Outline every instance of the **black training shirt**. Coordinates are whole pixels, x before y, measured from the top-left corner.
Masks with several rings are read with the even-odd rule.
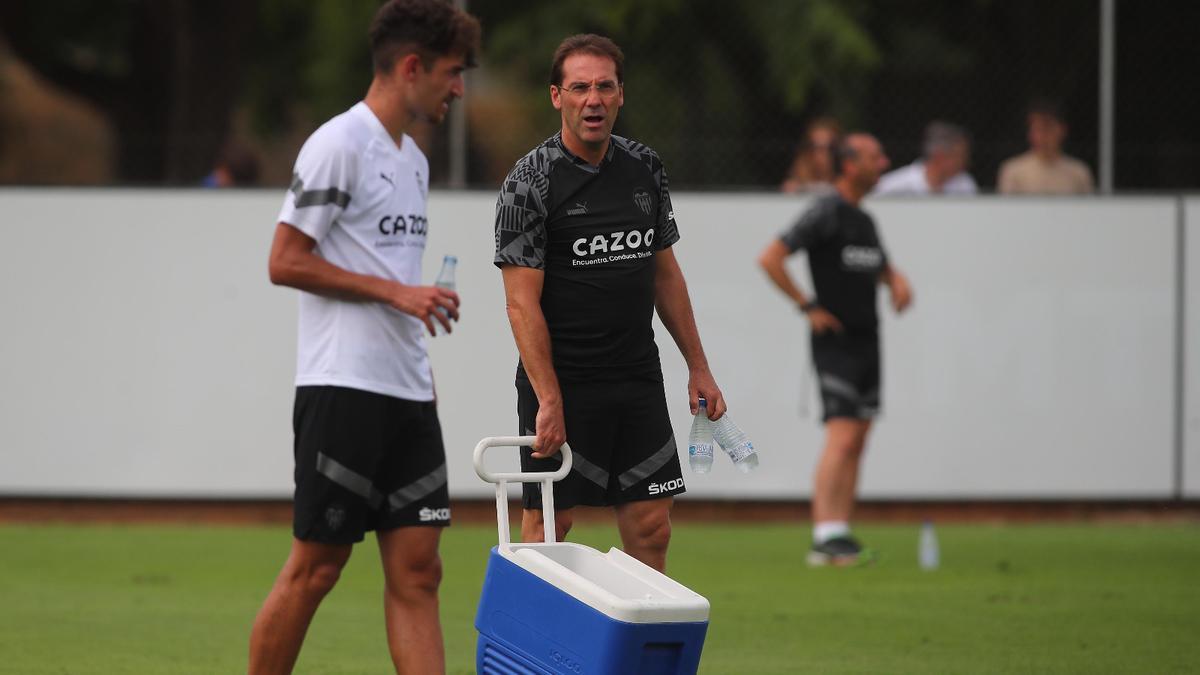
[[[847,202],[838,193],[819,197],[780,238],[791,253],[804,248],[807,252],[817,302],[835,316],[851,332],[877,331],[876,288],[881,274],[887,266],[887,258],[873,220],[866,212]]]
[[[658,154],[644,145],[615,135],[598,168],[569,153],[557,133],[519,160],[506,179],[498,197],[495,226],[495,265],[511,264],[545,271],[541,305],[549,330],[554,369],[560,379],[570,381],[648,376],[662,379],[652,328],[655,294],[654,252],[668,248],[679,239],[670,201],[667,178]],[[525,378],[523,367],[519,364],[517,378]]]

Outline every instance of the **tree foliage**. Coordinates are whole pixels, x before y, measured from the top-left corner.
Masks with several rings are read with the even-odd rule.
[[[564,36],[585,31],[606,34],[623,47],[627,58],[626,103],[616,131],[652,145],[665,157],[674,183],[692,186],[774,186],[782,176],[806,121],[818,115],[836,115],[844,126],[875,130],[898,161],[913,159],[924,123],[937,117],[964,123],[976,136],[976,176],[988,185],[1000,160],[1023,149],[1022,108],[1032,95],[1060,98],[1072,127],[1068,150],[1086,160],[1095,160],[1098,0],[751,0],[735,4],[726,0],[468,0],[468,8],[484,22],[483,69],[472,77],[470,183],[492,185],[498,169],[558,128],[558,116],[548,103],[547,78],[551,53]],[[379,0],[112,0],[102,3],[0,2],[0,60],[8,49],[59,89],[91,102],[110,122],[120,142],[119,182],[189,184],[204,174],[242,111],[257,138],[285,145],[361,97],[372,76],[365,33]],[[1118,4],[1118,107],[1118,184],[1146,187],[1194,184],[1200,145],[1189,140],[1200,98],[1181,85],[1200,47],[1183,33],[1200,13],[1200,4],[1164,11],[1153,3]],[[432,157],[435,174],[443,161],[438,148]]]
[[[486,67],[508,79],[527,101],[530,113],[545,119],[546,136],[556,127],[556,118],[546,99],[550,55],[565,36],[590,31],[614,38],[626,55],[626,102],[617,131],[651,144],[670,159],[674,180],[685,183],[772,183],[791,154],[801,120],[819,111],[853,116],[863,89],[861,84],[878,66],[881,59],[872,37],[860,25],[864,3],[840,0],[809,0],[805,2],[751,2],[734,5],[716,0],[619,0],[607,3],[565,2],[552,4],[529,0],[473,7],[487,26]]]

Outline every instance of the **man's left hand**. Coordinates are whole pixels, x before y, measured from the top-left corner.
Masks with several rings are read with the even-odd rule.
[[[891,295],[892,304],[896,312],[900,313],[906,310],[911,304],[913,300],[913,293],[910,285],[907,279],[903,274],[896,270],[892,270],[888,280],[888,283]]]
[[[710,371],[706,368],[690,370],[688,386],[691,412],[694,416],[698,410],[698,400],[701,396],[706,399],[706,407],[709,419],[716,421],[726,412],[727,407],[722,394]]]

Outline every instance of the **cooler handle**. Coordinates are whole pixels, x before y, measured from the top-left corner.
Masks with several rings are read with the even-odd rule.
[[[508,506],[507,483],[512,482],[540,482],[542,486],[542,506],[544,526],[544,535],[546,543],[555,543],[556,537],[553,492],[552,483],[565,478],[572,468],[572,453],[568,444],[564,442],[560,449],[562,465],[555,472],[532,472],[498,473],[489,471],[484,467],[483,456],[487,449],[493,447],[513,447],[532,446],[536,436],[517,436],[515,437],[490,437],[482,439],[475,448],[473,455],[473,462],[476,473],[483,481],[496,484],[496,502],[499,542],[500,549],[508,551],[511,542],[508,521]]]

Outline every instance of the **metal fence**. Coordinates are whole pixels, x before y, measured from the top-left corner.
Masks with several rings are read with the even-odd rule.
[[[425,134],[436,185],[492,188],[520,155],[558,128],[545,80],[553,47],[567,34],[592,31],[612,36],[626,52],[626,103],[616,129],[658,149],[676,186],[694,189],[776,189],[782,182],[810,121],[833,117],[843,129],[868,129],[880,138],[897,166],[920,155],[922,130],[932,120],[953,121],[969,130],[973,141],[971,173],[985,190],[994,187],[1000,162],[1025,150],[1024,110],[1032,98],[1056,99],[1070,128],[1065,150],[1103,176],[1102,20],[1105,6],[1112,9],[1112,156],[1114,185],[1119,190],[1179,189],[1200,186],[1200,141],[1194,125],[1200,111],[1200,93],[1190,85],[1200,46],[1187,32],[1200,18],[1200,5],[1119,0],[906,0],[770,0],[737,4],[714,0],[613,0],[605,4],[543,0],[471,0],[469,9],[484,23],[483,68],[472,73],[460,121]],[[319,122],[354,103],[369,80],[363,35],[377,0],[258,0],[218,0],[199,5],[130,0],[95,14],[76,8],[64,30],[54,8],[16,2],[0,9],[0,183],[192,184],[200,180],[230,137],[253,149],[262,160],[261,183],[284,184],[300,142]],[[98,130],[84,141],[52,132],[30,134],[48,114],[32,100],[77,110],[63,119],[86,119]],[[91,172],[67,170],[88,153],[105,154]],[[223,38],[221,49],[211,49],[213,35]]]

